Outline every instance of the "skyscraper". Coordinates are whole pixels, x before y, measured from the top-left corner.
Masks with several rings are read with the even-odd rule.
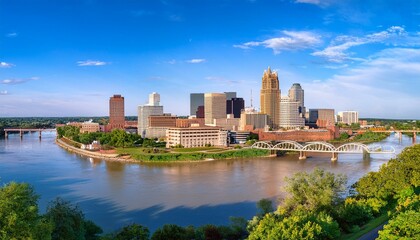
[[[359,115],[357,111],[340,111],[342,112],[338,112],[338,121],[346,124],[350,125],[354,123],[358,123],[359,121]]]
[[[234,116],[234,118],[240,118],[241,112],[245,107],[244,99],[242,98],[233,98],[231,99],[226,101],[226,113],[229,114],[233,114]]]
[[[196,111],[197,111],[199,106],[204,106],[204,93],[191,93],[190,96],[190,115],[196,115]]]
[[[262,86],[260,94],[261,113],[268,115],[269,119],[269,126],[274,129],[278,129],[280,118],[280,93],[278,76],[277,72],[272,72],[269,66],[268,68],[264,73],[262,79]]]
[[[304,119],[306,111],[306,110],[304,106],[304,91],[299,83],[294,83],[290,89],[289,90],[288,94],[290,101],[294,101],[299,102],[299,113]]]
[[[142,136],[142,137],[146,137],[147,135],[147,131],[149,127],[149,116],[159,116],[163,115],[163,106],[159,106],[160,100],[160,96],[158,93],[154,92],[153,93],[149,95],[149,103],[138,107],[138,134]]]
[[[109,104],[109,130],[111,130],[115,128],[123,129],[124,127],[125,122],[124,105],[124,99],[125,98],[120,95],[113,95],[113,97],[110,97]]]
[[[204,102],[205,122],[206,126],[208,124],[213,124],[213,119],[222,118],[226,118],[226,94],[224,93],[205,93]]]
[[[288,129],[300,128],[305,126],[305,122],[304,118],[300,116],[299,110],[300,106],[300,102],[296,101],[293,100],[286,96],[282,96],[281,98],[280,109],[280,122],[279,127],[283,128]]]

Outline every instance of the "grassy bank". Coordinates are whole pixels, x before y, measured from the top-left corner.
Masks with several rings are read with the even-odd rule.
[[[366,144],[382,141],[391,135],[389,133],[373,132],[366,132],[364,133],[355,135],[354,137],[348,137],[350,136],[345,137],[345,134],[340,136],[340,138],[329,141],[331,143],[336,143],[338,144],[343,143],[358,142]]]
[[[373,219],[359,229],[361,230],[354,233],[345,234],[340,237],[340,239],[345,240],[356,240],[358,239],[367,233],[371,231],[377,227],[384,223],[388,220],[388,216],[387,213],[385,213],[380,216],[374,219]]]
[[[247,149],[229,150],[221,152],[203,152],[200,150],[185,152],[170,152],[150,153],[146,153],[140,148],[118,148],[117,153],[121,155],[129,155],[133,159],[141,161],[163,162],[176,161],[196,161],[208,159],[217,159],[240,158],[244,158],[266,156],[270,153],[268,150],[254,149]]]

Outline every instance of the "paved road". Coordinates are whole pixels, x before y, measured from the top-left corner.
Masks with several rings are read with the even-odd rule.
[[[378,236],[378,231],[383,229],[383,227],[386,223],[383,224],[377,227],[371,231],[367,233],[358,239],[359,240],[372,240],[376,239],[379,235]]]

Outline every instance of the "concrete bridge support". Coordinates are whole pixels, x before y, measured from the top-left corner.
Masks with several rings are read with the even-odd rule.
[[[23,138],[23,133],[24,133],[21,128],[20,133],[20,138]]]
[[[415,144],[416,144],[416,139],[417,137],[416,132],[413,132],[413,136],[412,143]]]
[[[5,131],[5,139],[9,138],[8,137],[8,131]]]
[[[39,131],[39,139],[41,139],[41,137],[42,133],[41,135],[42,131],[40,129]]]
[[[302,151],[298,152],[300,153],[299,156],[299,160],[303,160],[307,158],[306,153],[307,152]]]
[[[332,155],[331,161],[337,161],[338,159],[338,153],[337,152],[333,152]]]
[[[366,151],[363,151],[363,160],[370,160],[370,153]]]

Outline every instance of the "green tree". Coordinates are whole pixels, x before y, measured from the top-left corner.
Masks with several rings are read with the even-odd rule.
[[[132,224],[122,228],[122,229],[116,232],[116,234],[110,239],[121,240],[148,240],[149,238],[150,233],[148,229],[148,228],[138,224]]]
[[[177,225],[171,224],[166,224],[162,227],[157,229],[154,233],[151,238],[151,240],[176,240],[185,239],[186,237],[187,232],[184,228]]]
[[[286,177],[286,183],[285,190],[289,193],[284,202],[284,207],[289,210],[296,208],[298,206],[304,206],[306,209],[311,210],[329,209],[339,201],[341,195],[345,189],[347,179],[343,174],[335,175],[332,173],[316,168],[312,173],[300,172],[295,174],[291,177]]]
[[[266,214],[256,227],[250,234],[248,240],[275,239],[279,240],[284,239],[335,239],[340,235],[339,226],[338,224],[331,216],[324,212],[317,213],[306,209],[301,206],[294,210],[292,214],[288,216],[279,212]]]
[[[80,209],[76,206],[72,205],[71,203],[60,198],[58,198],[53,201],[49,203],[45,217],[48,220],[53,223],[52,239],[55,240],[77,240],[86,238],[86,236],[90,239],[94,239],[97,234],[103,231],[91,221],[85,221],[84,215]]]
[[[0,188],[0,239],[48,239],[48,236],[51,231],[50,225],[41,218],[38,213],[38,206],[37,201],[39,197],[30,185],[25,183],[21,183],[11,182]]]
[[[273,204],[273,202],[269,199],[264,199],[266,198],[259,200],[257,203],[257,207],[258,211],[257,215],[262,216],[264,216],[266,214],[274,211]]]
[[[397,215],[394,219],[390,219],[388,224],[385,225],[383,230],[379,232],[378,240],[393,239],[397,240],[400,239],[420,239],[420,212],[418,211],[410,210]]]

